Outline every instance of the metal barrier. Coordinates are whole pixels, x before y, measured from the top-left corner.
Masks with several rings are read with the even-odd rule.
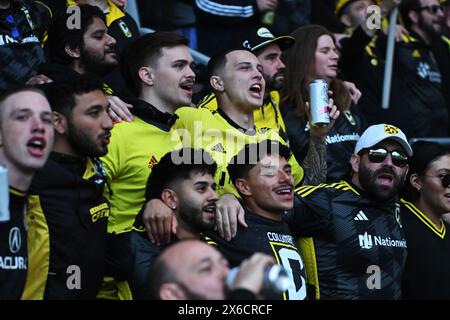
[[[137,4],[137,0],[128,0],[127,9],[126,8],[127,13],[131,15],[136,22],[139,28],[141,35],[142,35],[156,31],[154,30],[149,28],[145,28],[141,26],[141,22],[138,8]],[[196,50],[192,49],[190,49],[192,55],[195,61],[201,64],[206,65],[207,65],[209,60],[210,60],[210,57]]]

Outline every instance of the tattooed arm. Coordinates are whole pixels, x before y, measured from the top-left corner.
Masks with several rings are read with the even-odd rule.
[[[330,118],[330,124],[325,127],[315,127],[311,126],[310,135],[310,139],[307,153],[302,164],[304,171],[304,176],[303,185],[316,185],[326,182],[327,172],[327,153],[325,139],[329,131],[333,126],[340,113],[337,109],[336,105],[334,105],[333,99],[329,98]],[[309,104],[306,102],[306,108],[309,114]]]
[[[307,153],[303,162],[302,166],[304,170],[304,174],[303,185],[317,185],[321,183],[325,183],[327,174],[327,156],[325,140],[325,136],[318,136],[311,133],[310,135],[310,139]]]

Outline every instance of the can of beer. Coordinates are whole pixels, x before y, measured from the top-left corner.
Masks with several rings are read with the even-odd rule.
[[[0,222],[6,222],[10,220],[9,205],[9,194],[8,175],[8,171],[6,167],[0,164]]]
[[[310,102],[311,125],[318,127],[323,127],[327,126],[330,122],[328,103],[328,85],[326,81],[318,79],[320,80],[315,80],[309,84]]]
[[[282,266],[275,264],[266,269],[264,274],[263,285],[263,291],[267,293],[272,292],[277,293],[281,293],[285,291],[291,287],[292,281],[287,272]],[[226,284],[229,289],[233,287],[234,282],[239,271],[239,267],[234,267],[236,268],[231,269],[226,278]]]

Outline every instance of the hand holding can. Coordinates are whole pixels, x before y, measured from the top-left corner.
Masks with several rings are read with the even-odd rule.
[[[310,102],[310,111],[311,117],[310,122],[311,126],[321,127],[325,127],[329,125],[330,121],[328,101],[328,85],[326,81],[319,79],[320,80],[315,80],[309,84]]]

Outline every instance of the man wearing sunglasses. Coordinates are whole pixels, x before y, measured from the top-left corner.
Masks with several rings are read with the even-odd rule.
[[[406,257],[406,243],[400,219],[400,206],[397,195],[405,180],[408,169],[408,160],[412,155],[412,150],[403,132],[395,126],[384,124],[378,124],[370,127],[364,132],[357,144],[350,160],[352,175],[350,181],[343,181],[329,185],[307,186],[300,187],[296,191],[298,197],[293,214],[289,217],[291,230],[300,237],[300,245],[307,271],[309,285],[315,288],[315,294],[317,299],[399,299],[401,295],[401,277]]]

